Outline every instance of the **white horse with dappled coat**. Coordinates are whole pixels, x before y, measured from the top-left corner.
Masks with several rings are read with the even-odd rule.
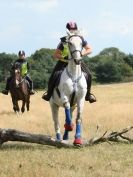
[[[82,40],[81,36],[77,33],[70,33],[69,31],[68,36],[66,43],[67,42],[69,49],[68,65],[66,67],[63,72],[61,76],[60,82],[57,89],[56,87],[50,100],[50,102],[52,113],[54,124],[56,134],[56,138],[57,140],[61,140],[61,136],[59,119],[58,115],[59,109],[59,107],[64,107],[65,111],[65,118],[66,116],[65,122],[65,126],[64,124],[65,129],[63,137],[63,140],[68,140],[69,136],[69,131],[72,131],[73,129],[74,124],[72,122],[72,113],[76,104],[77,108],[76,123],[76,128],[74,144],[82,144],[81,135],[81,129],[82,115],[87,89],[87,85],[85,77],[81,69],[81,63],[82,57],[81,53],[82,49]]]

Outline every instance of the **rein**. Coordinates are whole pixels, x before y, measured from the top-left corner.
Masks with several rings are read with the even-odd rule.
[[[19,82],[18,85],[22,83],[24,81],[25,77],[20,81],[17,82]]]

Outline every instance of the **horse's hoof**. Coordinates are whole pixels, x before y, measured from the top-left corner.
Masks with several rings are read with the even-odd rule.
[[[75,138],[74,142],[72,143],[75,145],[82,145],[83,143],[81,139],[82,138]]]
[[[63,136],[63,140],[68,140],[69,138],[68,131],[65,130],[65,132]]]
[[[61,134],[60,133],[56,133],[56,140],[60,141],[61,139]]]
[[[64,125],[65,129],[65,130],[70,131],[72,131],[74,127],[74,124],[72,122],[70,125],[66,124]]]
[[[63,140],[68,140],[70,138],[68,136],[64,135],[63,138]]]

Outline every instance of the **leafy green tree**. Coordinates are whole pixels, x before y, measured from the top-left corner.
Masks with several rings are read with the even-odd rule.
[[[132,67],[133,70],[133,55],[131,54],[127,55],[124,57],[124,60],[128,65]]]
[[[101,60],[100,61],[96,68],[96,77],[97,82],[106,83],[114,82],[119,81],[121,81],[122,77],[121,76],[120,70],[118,64],[119,63],[113,62],[112,58],[108,57],[105,57]]]
[[[93,57],[89,57],[87,56],[83,58],[84,61],[87,65],[91,72],[93,81],[101,83],[105,83],[125,81],[133,81],[133,55],[131,54],[127,55],[120,51],[118,50],[120,49],[113,47],[109,47],[111,48],[106,48],[102,50],[99,54]],[[39,50],[38,50],[33,54],[29,57],[27,59],[31,67],[29,72],[32,79],[34,83],[34,88],[37,89],[43,89],[47,88],[49,78],[51,74],[56,63],[53,59],[53,54],[55,50],[53,49],[49,49],[43,48]],[[13,54],[0,53],[0,89],[4,87],[6,78],[8,77],[10,73],[11,63],[13,63],[18,57],[17,55]]]
[[[39,49],[41,50],[37,50],[29,59],[31,67],[31,71],[30,71],[32,78],[33,79],[35,88],[39,88],[39,89],[43,88],[47,88],[49,78],[51,73],[52,73],[55,63],[53,60],[53,56],[54,50],[52,49]],[[36,73],[35,71],[36,69]]]
[[[12,64],[17,58],[17,56],[13,54],[9,54],[1,53],[0,56],[0,68],[1,76],[1,80],[5,80],[9,74],[11,66],[11,62]]]
[[[127,59],[127,57],[124,61],[124,59],[126,56],[123,52],[119,51],[119,49],[112,47],[111,48],[107,48],[100,52],[99,55],[96,56],[91,58],[89,62],[88,62],[90,66],[95,74],[95,80],[98,82],[105,83],[114,82],[118,82],[124,80],[128,77],[132,77],[132,72],[131,67],[127,64],[126,65],[125,60],[126,60],[128,64],[130,60],[130,64],[131,64],[131,60]]]
[[[106,56],[111,57],[114,61],[118,61],[121,62],[126,55],[124,54],[126,53],[121,52],[118,48],[112,47],[108,48],[106,48],[99,53],[100,56]]]

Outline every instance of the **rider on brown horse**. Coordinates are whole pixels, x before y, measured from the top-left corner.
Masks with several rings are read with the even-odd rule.
[[[19,57],[20,58],[16,60],[12,66],[11,70],[12,69],[14,68],[16,64],[20,65],[21,73],[22,77],[26,77],[24,78],[29,82],[30,88],[30,95],[36,94],[35,93],[35,91],[33,89],[33,83],[29,76],[27,74],[29,69],[29,65],[25,58],[25,52],[23,51],[19,51],[18,55]],[[7,78],[7,81],[5,90],[2,91],[3,94],[8,95],[9,89],[9,84],[12,79],[12,74],[11,76]]]

